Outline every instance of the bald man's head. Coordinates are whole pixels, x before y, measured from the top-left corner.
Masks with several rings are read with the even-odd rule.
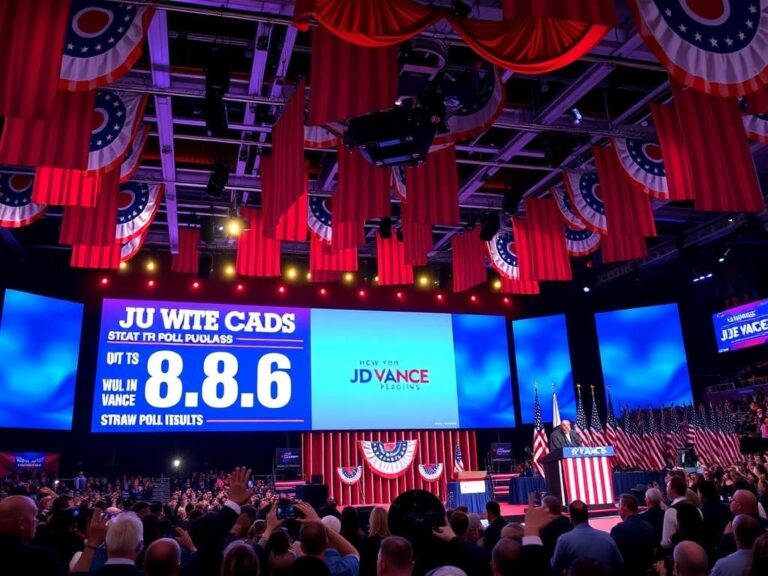
[[[502,528],[501,533],[501,538],[507,538],[521,542],[524,534],[524,529],[522,525],[518,523],[510,523]]]
[[[177,541],[170,538],[161,538],[150,544],[146,551],[144,566],[145,576],[172,576],[179,573],[181,566],[181,550]]]
[[[697,543],[690,541],[683,541],[675,546],[673,553],[673,557],[675,565],[675,573],[679,576],[706,576],[708,573],[708,560],[705,550]]]
[[[28,542],[34,537],[37,524],[37,507],[34,501],[29,497],[17,495],[13,495],[0,500],[0,534],[13,536],[24,542]]]
[[[740,514],[733,519],[733,531],[736,544],[738,549],[751,549],[756,539],[763,531],[757,520],[752,516],[744,514]]]
[[[735,491],[730,504],[731,511],[734,515],[745,514],[756,515],[758,512],[758,500],[754,493],[748,490],[742,489]]]
[[[518,541],[507,538],[501,538],[494,547],[492,553],[492,561],[491,565],[494,576],[511,576],[519,571],[522,545]]]

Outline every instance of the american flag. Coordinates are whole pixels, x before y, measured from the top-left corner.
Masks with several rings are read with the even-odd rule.
[[[662,409],[660,413],[660,432],[664,448],[664,457],[676,460],[677,450],[678,446],[676,441],[677,437],[675,431],[677,429],[670,425],[675,416],[675,410],[673,406],[672,408]]]
[[[653,409],[648,408],[645,423],[645,440],[644,444],[648,458],[653,470],[660,470],[665,466],[663,441],[656,425]]]
[[[546,434],[542,421],[541,410],[538,394],[538,390],[535,386],[534,413],[533,453],[533,466],[540,475],[544,478],[544,467],[540,464],[540,460],[549,453]]]
[[[700,444],[703,449],[704,459],[707,464],[715,464],[718,460],[717,446],[712,431],[709,429],[705,406],[699,405],[697,417],[696,435],[697,441],[697,450]]]
[[[594,393],[594,386],[591,386],[592,401],[591,408],[590,423],[589,430],[592,441],[596,446],[602,446],[607,444],[603,430],[602,424],[600,421],[597,405]]]
[[[637,412],[631,412],[625,410],[624,418],[625,430],[630,444],[634,467],[642,470],[646,470],[650,469],[651,465],[645,452],[641,435],[641,429],[637,417]]]
[[[588,429],[588,426],[582,399],[581,390],[581,385],[577,384],[578,395],[577,406],[577,415],[574,429],[580,434],[584,446],[590,446],[594,444]]]
[[[742,457],[739,445],[739,436],[736,431],[736,427],[730,405],[726,402],[721,405],[721,433],[726,439],[727,451],[731,463],[741,461]]]
[[[625,468],[631,467],[629,456],[630,452],[627,438],[623,430],[619,425],[616,419],[610,396],[610,391],[607,394],[607,415],[605,435],[607,444],[614,446],[615,456],[615,460],[618,465]]]
[[[454,455],[454,474],[457,475],[464,471],[464,466],[462,454],[461,449],[459,442],[456,442],[455,446]]]
[[[696,438],[695,437],[695,412],[692,405],[690,405],[684,410],[685,418],[685,444],[695,445]]]
[[[556,392],[553,384],[552,384],[553,396],[552,400],[553,404],[552,419],[552,424],[553,428],[554,428],[560,425],[561,421],[558,403]]]

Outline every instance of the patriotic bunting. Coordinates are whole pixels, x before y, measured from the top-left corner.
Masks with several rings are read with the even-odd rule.
[[[392,167],[392,181],[393,187],[402,202],[407,201],[407,196],[406,177],[405,166],[400,165]]]
[[[599,233],[605,233],[607,229],[605,206],[598,193],[600,185],[596,171],[577,172],[573,171],[563,171],[565,186],[574,209],[589,229]]]
[[[418,440],[403,440],[389,443],[374,441],[360,441],[359,445],[367,463],[376,474],[385,478],[397,478],[406,473],[412,464],[418,447]]]
[[[340,480],[347,485],[355,485],[361,480],[363,473],[363,465],[351,467],[337,467],[337,473]]]
[[[600,242],[600,235],[590,230],[582,229],[584,230],[575,229],[569,226],[565,226],[565,230],[566,248],[570,256],[577,257],[582,257],[593,253],[599,248]]]
[[[41,217],[45,213],[47,205],[32,202],[33,178],[30,174],[7,173],[0,173],[0,226],[7,228],[17,228],[29,225]]]
[[[490,257],[492,267],[499,273],[502,284],[501,293],[528,295],[538,294],[540,290],[538,282],[529,280],[521,280],[517,257],[514,251],[514,241],[511,232],[500,230],[491,241],[486,243]]]
[[[328,243],[332,241],[331,212],[329,206],[329,199],[316,196],[309,196],[307,218],[309,228],[314,235]]]
[[[150,184],[134,182],[128,182],[120,186],[118,201],[118,216],[116,237],[118,241],[125,243],[144,233],[153,220],[159,206],[162,194],[162,184]]]
[[[581,218],[574,210],[568,195],[567,192],[561,189],[551,188],[550,191],[556,202],[562,216],[569,228],[576,230],[582,230],[586,228],[584,221]]]
[[[114,82],[130,70],[140,56],[145,35],[155,9],[103,0],[72,0],[69,23],[64,44],[64,54],[61,63],[59,86],[71,91],[88,91]]]
[[[303,147],[313,149],[324,149],[333,148],[338,145],[338,137],[333,133],[321,126],[304,126],[304,136]]]
[[[405,260],[405,255],[403,242],[399,241],[393,234],[388,238],[383,238],[378,230],[376,236],[378,275],[378,284],[381,286],[411,284],[413,283],[413,269]]]
[[[132,259],[135,255],[139,253],[143,245],[147,235],[147,230],[145,233],[138,236],[126,243],[122,245],[120,252],[120,262],[126,262]]]
[[[149,125],[142,125],[138,130],[135,136],[131,141],[120,169],[120,183],[129,181],[132,178],[139,166],[143,149],[149,134]]]
[[[88,170],[93,171],[108,170],[125,159],[142,117],[146,99],[144,95],[124,93],[108,90],[96,90],[95,107],[90,138],[88,162]]]
[[[638,29],[648,45],[675,80],[706,93],[719,96],[741,96],[756,91],[768,82],[768,3],[761,0],[734,0],[704,1],[678,0],[633,0],[631,4]]]
[[[763,143],[768,143],[768,113],[760,113],[758,114],[747,114],[743,116],[743,123],[748,136],[751,140]]]
[[[612,143],[618,157],[620,164],[627,176],[647,194],[652,197],[663,200],[669,200],[669,192],[661,147],[658,143],[632,139],[625,139],[613,138]]]
[[[444,468],[442,463],[435,463],[433,464],[419,464],[418,466],[419,474],[422,479],[427,482],[434,482],[440,479],[443,473]]]

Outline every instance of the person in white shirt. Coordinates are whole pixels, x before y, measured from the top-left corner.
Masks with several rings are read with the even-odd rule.
[[[698,541],[703,535],[698,533],[703,531],[703,517],[700,510],[686,500],[687,488],[685,480],[679,476],[672,476],[667,485],[667,497],[671,500],[669,508],[665,511],[662,532],[661,547],[671,550],[680,539]],[[683,514],[688,521],[688,525],[684,526],[685,530],[681,530],[680,514]]]

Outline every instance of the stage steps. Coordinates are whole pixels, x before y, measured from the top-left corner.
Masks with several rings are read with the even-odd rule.
[[[509,491],[509,483],[512,478],[516,478],[521,475],[518,473],[491,473],[491,477],[493,492],[493,499],[502,502],[507,502]]]

